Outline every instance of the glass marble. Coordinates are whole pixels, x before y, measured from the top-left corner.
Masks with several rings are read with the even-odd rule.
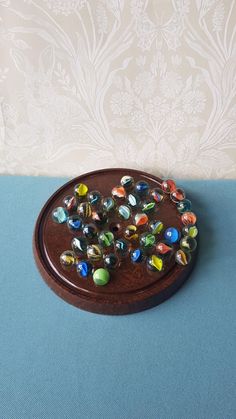
[[[125,239],[126,239],[130,241],[135,241],[137,240],[139,236],[138,234],[137,227],[134,225],[128,225],[125,230],[124,235]]]
[[[143,233],[140,237],[140,246],[145,249],[149,249],[153,247],[155,245],[156,239],[154,235],[150,233]]]
[[[89,202],[92,206],[97,206],[101,202],[102,196],[100,192],[95,190],[96,191],[92,191],[87,194],[87,198]]]
[[[78,205],[77,210],[78,214],[83,218],[87,218],[91,217],[92,212],[92,208],[90,203],[88,202],[83,202]]]
[[[124,187],[122,186],[117,186],[113,188],[111,192],[113,197],[117,199],[124,199],[126,196],[126,192]]]
[[[91,223],[87,224],[86,223],[83,227],[82,231],[84,236],[88,239],[94,239],[97,235],[97,229],[95,225]]]
[[[166,193],[170,194],[172,192],[176,189],[176,185],[174,181],[170,179],[166,179],[168,180],[164,180],[161,185],[162,190]]]
[[[156,251],[160,254],[166,256],[164,255],[168,255],[172,254],[173,250],[173,246],[169,243],[166,241],[160,241],[162,242],[158,242],[156,246]]]
[[[164,235],[165,239],[169,242],[167,243],[174,243],[178,242],[178,241],[180,237],[180,232],[174,227],[170,227],[165,230]]]
[[[69,215],[67,210],[65,208],[61,207],[56,207],[52,212],[52,219],[55,223],[62,224],[66,222]]]
[[[170,193],[170,197],[171,199],[174,203],[178,203],[184,200],[185,198],[185,193],[183,189],[177,188],[176,190]]]
[[[108,270],[104,268],[98,268],[100,269],[96,269],[93,274],[93,279],[94,283],[98,286],[102,286],[106,285],[109,281],[110,279],[110,275]]]
[[[164,197],[163,192],[160,188],[155,188],[150,191],[150,194],[153,200],[158,204],[162,201]]]
[[[149,190],[149,184],[145,181],[140,181],[136,183],[135,188],[136,193],[141,196],[146,196],[148,194]]]
[[[134,263],[141,263],[145,258],[145,256],[142,249],[138,248],[131,251],[131,261]]]
[[[76,261],[76,257],[73,251],[67,250],[68,251],[64,251],[60,256],[60,262],[63,267],[69,268],[75,265]]]
[[[191,224],[184,226],[182,230],[183,237],[184,236],[188,236],[194,238],[198,235],[198,230],[196,226]]]
[[[140,206],[141,199],[140,198],[137,194],[133,193],[129,193],[127,198],[128,202],[128,203],[132,208],[136,208]]]
[[[114,242],[114,236],[112,232],[110,231],[103,231],[99,234],[98,239],[99,243],[102,247],[106,248],[112,246]]]
[[[109,212],[113,211],[116,207],[116,203],[114,199],[111,197],[107,197],[102,200],[102,207],[104,211]]]
[[[148,222],[148,218],[147,214],[143,213],[137,213],[134,218],[135,225],[138,226],[143,226],[147,224]]]
[[[152,220],[149,224],[149,230],[150,230],[152,234],[156,235],[161,233],[164,227],[163,223],[161,221],[157,220]]]
[[[115,249],[118,255],[122,256],[126,256],[129,252],[130,249],[130,245],[128,241],[124,239],[117,239],[115,242]]]
[[[77,201],[75,196],[73,195],[69,195],[63,198],[63,204],[67,211],[72,211],[76,210],[77,206]]]
[[[67,224],[68,228],[72,231],[80,231],[82,228],[83,223],[81,217],[78,215],[74,214],[74,215],[69,216],[67,220]]]
[[[175,253],[175,261],[180,265],[184,266],[188,265],[191,260],[191,254],[183,251],[184,250],[180,249]]]
[[[152,255],[147,258],[147,268],[152,271],[155,272],[164,270],[163,269],[163,262],[162,258],[161,258],[156,255]]]
[[[105,268],[112,270],[116,270],[114,269],[118,268],[120,261],[119,263],[119,258],[113,253],[111,253],[104,256],[104,264]]]
[[[90,261],[95,262],[101,260],[103,255],[101,247],[97,244],[92,244],[87,246],[87,256]]]
[[[118,222],[111,222],[113,223],[109,224],[109,230],[113,232],[112,233],[114,234],[114,237],[119,237],[120,234],[122,230],[122,225]]]
[[[156,206],[155,202],[151,201],[151,202],[149,201],[144,203],[143,202],[142,208],[142,212],[143,212],[147,214],[154,212]]]
[[[74,237],[71,242],[71,246],[74,252],[77,256],[83,256],[86,254],[87,250],[87,240],[83,237]]]
[[[129,219],[131,215],[131,211],[129,207],[126,205],[120,205],[118,209],[118,211],[119,215],[122,219],[127,220]]]
[[[126,189],[132,188],[134,185],[134,181],[133,177],[129,176],[130,175],[126,175],[122,177],[120,182],[122,187],[123,186]]]
[[[84,183],[81,183],[77,184],[74,188],[74,193],[77,198],[85,197],[86,196],[88,192],[88,188],[87,185],[83,184]]]
[[[181,220],[184,225],[190,225],[188,224],[194,225],[196,223],[197,219],[196,215],[193,212],[187,211],[188,212],[184,212],[181,216]]]
[[[82,278],[86,278],[92,274],[93,267],[91,263],[89,261],[85,260],[80,260],[76,265],[77,272]]]
[[[197,245],[197,241],[193,238],[188,236],[184,236],[180,241],[180,247],[183,251],[188,252],[192,252],[196,249]]]
[[[105,211],[93,211],[92,214],[92,219],[97,226],[100,227],[107,223],[108,217]]]
[[[192,205],[191,201],[187,199],[185,199],[177,203],[177,209],[181,214],[185,212],[191,211]]]

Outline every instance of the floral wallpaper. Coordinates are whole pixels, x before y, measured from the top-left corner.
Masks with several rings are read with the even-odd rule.
[[[105,167],[125,167],[136,168],[164,176],[202,178],[236,178],[236,5],[234,0],[19,0],[0,0],[0,172],[12,174],[75,176],[87,171]]]

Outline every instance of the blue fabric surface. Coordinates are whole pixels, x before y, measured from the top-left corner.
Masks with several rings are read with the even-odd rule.
[[[0,238],[1,243],[0,262],[0,418],[7,419],[69,418],[96,419],[153,419],[215,419],[236,418],[235,378],[236,374],[236,360],[235,353],[236,249],[235,215],[236,211],[236,181],[178,181],[190,194],[199,217],[200,239],[200,249],[198,263],[189,281],[170,299],[156,308],[133,315],[116,317],[96,315],[76,309],[60,299],[48,288],[40,277],[33,260],[31,243],[34,224],[39,211],[47,198],[64,183],[65,179],[22,177],[0,177],[1,197]]]

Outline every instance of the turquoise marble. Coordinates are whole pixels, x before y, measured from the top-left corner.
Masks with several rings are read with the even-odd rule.
[[[181,201],[177,204],[177,209],[181,214],[185,212],[191,211],[192,207],[192,204],[190,200],[186,199],[185,199]]]
[[[69,215],[67,210],[65,208],[61,207],[56,207],[52,212],[52,219],[55,223],[62,224],[66,222],[68,218]]]

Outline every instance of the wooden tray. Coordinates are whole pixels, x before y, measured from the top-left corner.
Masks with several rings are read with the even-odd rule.
[[[121,176],[132,175],[135,181],[144,180],[150,184],[151,188],[160,187],[162,180],[154,176],[144,172],[128,169],[106,169],[92,172],[82,175],[68,182],[54,193],[46,203],[39,214],[34,231],[33,246],[35,261],[42,276],[48,285],[53,289],[55,293],[69,303],[84,310],[104,314],[129,314],[150,308],[161,303],[175,293],[188,277],[194,265],[197,252],[193,252],[191,262],[185,267],[176,264],[174,258],[171,259],[168,269],[157,273],[148,273],[145,264],[132,264],[129,258],[125,259],[121,266],[111,274],[111,281],[105,286],[96,286],[91,278],[87,279],[80,278],[75,270],[65,272],[60,263],[60,256],[63,251],[71,249],[71,240],[75,234],[70,232],[66,224],[56,224],[52,221],[51,214],[53,209],[58,206],[62,206],[63,197],[72,194],[74,186],[78,183],[84,183],[92,190],[98,190],[105,196],[110,196],[112,188],[120,183]],[[167,195],[161,204],[156,214],[151,217],[160,219],[166,227],[173,226],[181,230],[183,226],[175,204],[171,202]],[[132,223],[127,221],[122,223],[122,227]],[[109,223],[115,221],[111,219],[108,224],[109,229]]]

